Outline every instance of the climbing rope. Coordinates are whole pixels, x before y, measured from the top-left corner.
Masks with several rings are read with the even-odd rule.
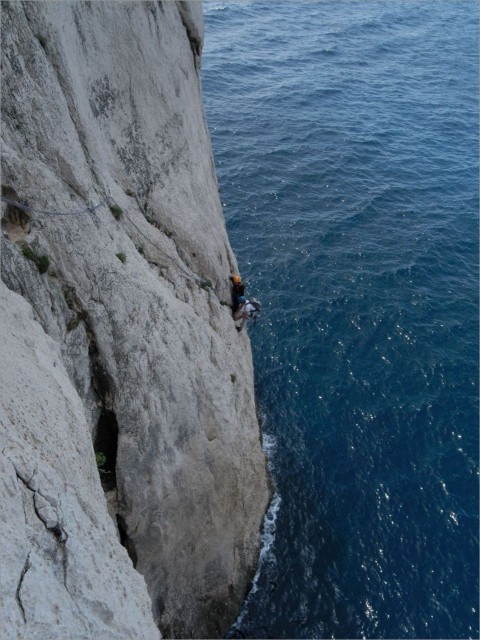
[[[31,213],[43,215],[56,216],[73,216],[78,215],[89,212],[92,212],[108,203],[108,199],[106,199],[93,206],[87,207],[83,210],[71,212],[49,211],[35,209],[29,206],[12,200],[6,197],[1,196],[1,200],[6,203],[17,208]]]
[[[52,216],[75,216],[89,212],[92,213],[97,209],[105,205],[109,205],[109,202],[114,201],[110,196],[97,204],[79,211],[69,212],[51,211],[36,209],[3,196],[1,196],[1,200],[7,204],[30,213]],[[211,284],[206,280],[199,277],[192,272],[188,272],[181,266],[177,260],[159,248],[157,244],[144,234],[132,219],[124,212],[125,216],[143,238],[148,242],[155,247],[158,252],[173,263],[180,272],[187,278],[196,282],[201,286],[207,286],[211,287]]]
[[[134,221],[130,218],[126,212],[123,212],[125,216],[143,238],[153,246],[154,246],[159,253],[168,259],[172,261],[178,270],[183,273],[184,276],[195,281],[199,284],[204,286],[209,285],[209,282],[197,276],[193,272],[188,272],[171,256],[158,247],[158,245],[152,241],[149,237],[144,234]]]

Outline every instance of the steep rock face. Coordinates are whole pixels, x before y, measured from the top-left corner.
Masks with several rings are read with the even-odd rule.
[[[117,541],[115,528],[105,509],[105,500],[98,478],[92,444],[80,399],[69,379],[62,362],[59,345],[47,336],[33,317],[30,306],[19,296],[0,283],[0,328],[2,339],[0,343],[0,387],[2,391],[0,414],[0,448],[2,523],[2,560],[0,567],[2,638],[119,638],[159,638],[159,633],[152,618],[145,582],[133,568],[126,552]]]
[[[2,2],[3,116],[2,194],[37,209],[71,213],[107,200],[119,206],[122,214],[105,206],[77,215],[52,216],[3,205],[2,278],[8,287],[23,296],[59,352],[76,394],[74,432],[88,433],[107,458],[102,476],[111,515],[118,526],[118,535],[148,586],[154,619],[166,635],[216,636],[223,632],[238,610],[256,562],[261,521],[268,499],[267,477],[255,411],[251,356],[248,337],[235,331],[229,308],[221,303],[230,297],[227,276],[236,266],[224,227],[208,133],[203,113],[198,72],[203,29],[199,2]],[[49,406],[40,387],[29,400],[29,412],[43,412],[49,420]],[[23,398],[17,388],[8,407],[4,405],[2,388],[2,405],[6,421]],[[54,484],[55,462],[42,468],[46,483]],[[83,472],[92,474],[93,451],[81,453],[86,457]],[[62,457],[61,439],[57,438],[52,461]],[[68,544],[81,530],[71,523]],[[75,496],[75,484],[66,478],[66,491]],[[72,600],[84,587],[79,575]],[[110,544],[125,556],[113,533]],[[81,572],[86,581],[94,580],[85,566]],[[89,480],[100,491],[97,472]],[[131,573],[119,562],[124,579]],[[26,302],[17,312],[26,315]],[[42,458],[42,442],[35,456]],[[139,585],[138,607],[143,607]]]

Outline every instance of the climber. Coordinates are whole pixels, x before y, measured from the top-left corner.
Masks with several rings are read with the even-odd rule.
[[[232,309],[233,315],[238,310],[239,306],[239,298],[245,294],[245,286],[241,281],[241,277],[238,275],[234,275],[229,278],[232,283]]]
[[[247,300],[245,296],[239,296],[238,301],[240,306],[234,315],[235,322],[241,321],[240,323],[235,325],[238,332],[242,331],[242,330],[248,318],[253,319],[255,326],[257,318],[260,312],[261,306],[259,302],[255,300]]]

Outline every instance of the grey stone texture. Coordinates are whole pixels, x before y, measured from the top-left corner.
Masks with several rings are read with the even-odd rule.
[[[2,555],[0,565],[0,614],[2,639],[110,639],[133,638],[155,639],[161,637],[151,614],[149,598],[144,580],[134,569],[126,551],[117,541],[114,523],[108,515],[93,452],[92,440],[87,426],[81,400],[70,380],[63,364],[60,345],[48,336],[33,318],[32,307],[21,297],[0,283],[0,390],[0,487]]]
[[[10,518],[0,523],[8,561],[2,564],[2,596],[9,592],[8,627],[12,637],[156,638],[155,622],[167,637],[220,637],[237,614],[257,561],[261,523],[270,495],[254,400],[252,360],[248,334],[236,332],[229,307],[229,274],[237,270],[224,225],[208,131],[203,112],[199,70],[203,30],[201,4],[196,2],[2,2],[2,195],[41,211],[74,212],[107,200],[122,210],[103,206],[84,214],[51,216],[2,205],[1,265],[3,283],[23,298],[3,289],[0,315],[2,354],[10,364],[1,376],[0,400],[4,478],[1,488]],[[108,455],[104,469],[97,470],[92,442]]]

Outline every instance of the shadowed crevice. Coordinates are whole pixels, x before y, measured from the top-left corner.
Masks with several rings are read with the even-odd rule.
[[[97,460],[102,486],[105,492],[116,489],[116,467],[118,444],[118,425],[115,413],[111,410],[103,408],[97,423],[95,431],[94,448]]]
[[[135,569],[138,559],[134,544],[130,537],[128,535],[128,530],[126,522],[122,515],[117,513],[116,515],[118,531],[119,531],[121,544],[125,547]]]

